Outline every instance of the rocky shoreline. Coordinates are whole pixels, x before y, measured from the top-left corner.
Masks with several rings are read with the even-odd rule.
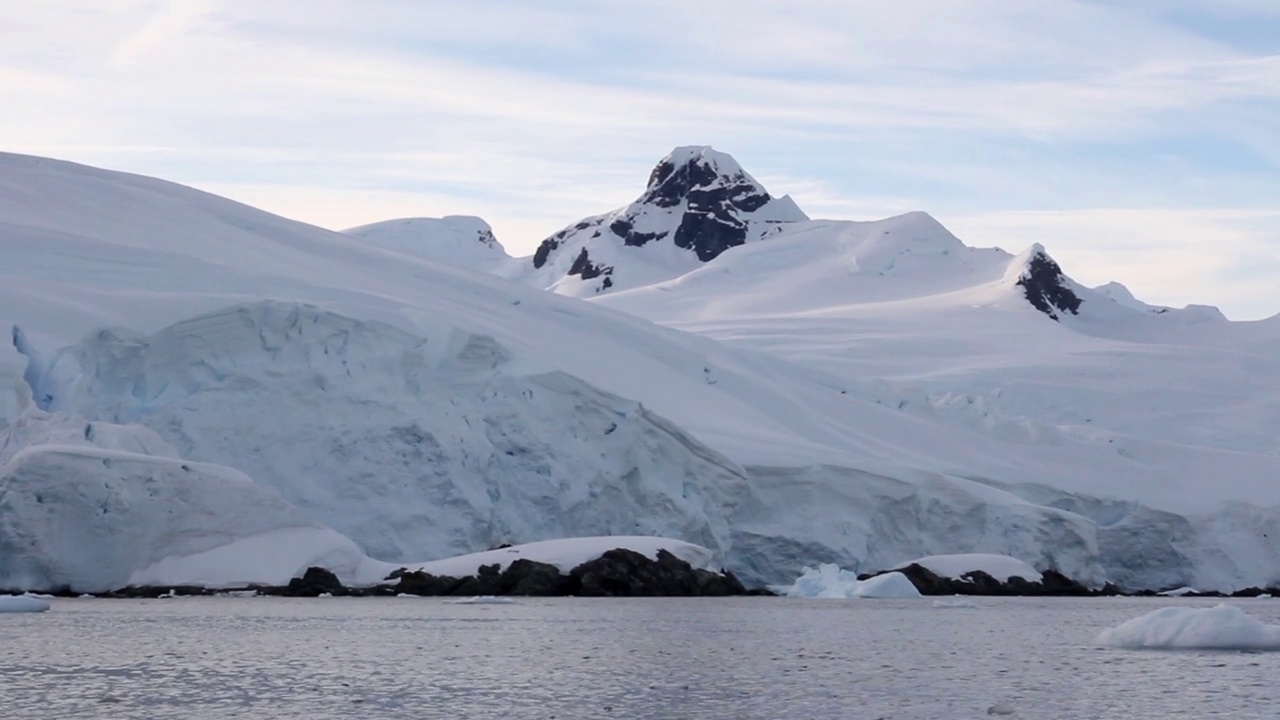
[[[1014,576],[1003,582],[980,570],[965,573],[958,578],[943,577],[914,562],[906,567],[859,575],[857,579],[862,580],[893,572],[899,572],[906,576],[923,596],[965,595],[969,596],[1072,597],[1161,597],[1163,591],[1146,589],[1134,591],[1126,591],[1111,583],[1097,589],[1091,588],[1054,570],[1045,570],[1039,583]],[[1280,587],[1250,587],[1227,593],[1217,591],[1187,592],[1176,597],[1256,597],[1264,595],[1280,597]]]
[[[658,550],[655,560],[632,550],[617,548],[609,551],[564,573],[554,565],[521,558],[502,569],[498,564],[482,565],[474,576],[451,577],[402,568],[394,571],[380,583],[369,586],[345,586],[329,569],[309,567],[303,575],[282,586],[253,585],[237,588],[212,589],[196,586],[133,586],[91,595],[102,598],[154,598],[174,596],[195,596],[250,592],[265,596],[298,597],[340,596],[369,597],[406,595],[468,597],[472,596],[689,597],[773,594],[766,589],[748,589],[728,570],[716,572],[695,567],[665,550]],[[56,596],[80,596],[85,594],[63,589],[47,593]]]
[[[767,588],[747,588],[727,569],[716,572],[695,567],[665,550],[658,550],[655,560],[635,551],[618,547],[565,573],[554,565],[520,557],[503,569],[498,564],[482,565],[475,575],[459,577],[439,575],[403,568],[393,571],[380,583],[368,586],[346,586],[329,570],[314,566],[284,586],[250,585],[242,587],[213,589],[200,586],[131,586],[101,593],[82,593],[63,588],[42,593],[59,597],[151,598],[252,593],[263,596],[294,597],[344,596],[351,597],[425,596],[430,597],[515,596],[536,597],[708,597],[777,595]],[[1143,590],[1127,591],[1109,583],[1101,588],[1091,588],[1054,570],[1043,571],[1040,582],[1014,576],[1002,581],[979,569],[955,578],[941,576],[914,562],[905,567],[858,575],[859,581],[895,572],[905,575],[923,596],[1080,597],[1161,597],[1169,591]],[[1228,593],[1217,591],[1187,591],[1174,597],[1209,598],[1250,598],[1262,596],[1280,597],[1280,587],[1250,587]]]

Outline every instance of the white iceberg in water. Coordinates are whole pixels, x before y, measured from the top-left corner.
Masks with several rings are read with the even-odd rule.
[[[817,569],[806,567],[802,576],[790,587],[785,589],[785,595],[792,597],[825,598],[921,598],[920,593],[905,575],[895,572],[882,575],[863,581],[858,580],[856,574],[842,569],[836,564],[822,564]]]
[[[0,596],[0,613],[35,613],[47,611],[51,606],[49,602],[39,598],[26,595],[19,596]]]
[[[1096,637],[1099,643],[1113,647],[1136,649],[1201,649],[1224,650],[1259,650],[1280,651],[1280,625],[1267,624],[1247,614],[1235,606],[1221,604],[1212,608],[1188,608],[1170,607],[1159,609],[1102,632]]]

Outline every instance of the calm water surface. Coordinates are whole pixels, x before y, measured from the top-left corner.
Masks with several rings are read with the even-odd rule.
[[[1095,647],[1091,641],[1099,630],[1165,605],[1212,606],[1213,601],[1114,599],[978,599],[975,608],[937,608],[929,601],[829,601],[763,598],[602,600],[529,598],[512,605],[459,605],[440,599],[397,598],[375,599],[182,598],[159,600],[58,600],[45,615],[0,615],[0,716],[7,718],[742,718],[985,718],[997,702],[1014,711],[1013,718],[1280,718],[1280,654],[1126,651]],[[1280,600],[1232,600],[1260,619],[1280,624]]]

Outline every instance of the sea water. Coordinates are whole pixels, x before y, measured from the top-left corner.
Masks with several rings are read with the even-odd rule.
[[[512,604],[461,604],[425,598],[303,599],[217,597],[144,600],[56,600],[44,615],[0,615],[0,717],[11,718],[662,718],[984,718],[1011,711],[1014,718],[1280,718],[1280,653],[1130,651],[1100,647],[1094,640],[1100,631],[1160,606],[1213,606],[1217,601],[1160,599],[972,599],[971,603],[935,604],[932,600],[668,599],[521,599]],[[1261,620],[1280,623],[1280,600],[1232,600]]]

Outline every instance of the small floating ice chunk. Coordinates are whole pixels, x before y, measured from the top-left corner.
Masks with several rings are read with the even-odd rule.
[[[932,605],[934,608],[953,609],[974,609],[977,607],[975,603],[966,599],[941,599],[933,601]]]
[[[1015,714],[1015,710],[1010,704],[1000,702],[990,706],[987,710],[987,714],[990,715],[1006,716]]]
[[[508,604],[514,604],[515,601],[509,598],[493,596],[476,596],[464,599],[452,601],[452,604],[481,605],[486,605],[493,604],[497,605]]]
[[[1199,593],[1197,589],[1185,586],[1160,592],[1157,595],[1169,597],[1179,597]]]
[[[51,605],[47,600],[31,596],[24,595],[22,596],[0,596],[0,613],[33,613],[44,612],[50,609]]]
[[[1220,604],[1212,608],[1193,608],[1171,607],[1159,609],[1102,632],[1096,637],[1099,643],[1113,647],[1136,649],[1280,650],[1280,625],[1267,624],[1247,614],[1235,606]]]

